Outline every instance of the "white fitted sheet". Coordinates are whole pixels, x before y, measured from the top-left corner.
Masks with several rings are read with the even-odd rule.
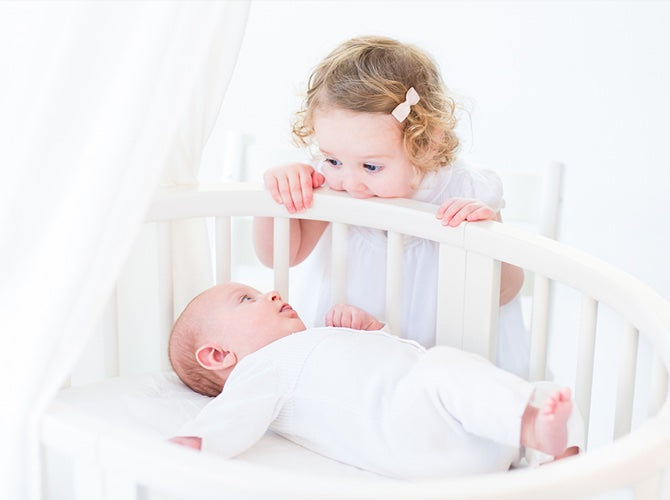
[[[180,381],[174,372],[161,372],[149,374],[111,378],[106,381],[63,389],[57,398],[58,402],[70,405],[90,415],[104,420],[114,426],[130,427],[156,439],[167,439],[175,434],[183,423],[195,416],[211,398],[193,392]],[[262,465],[266,465],[274,468],[340,477],[372,478],[379,480],[381,476],[333,460],[317,454],[268,431],[260,441],[235,459]]]

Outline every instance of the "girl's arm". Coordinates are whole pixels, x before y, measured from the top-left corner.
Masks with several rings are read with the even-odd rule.
[[[311,253],[327,226],[329,222],[301,219],[290,219],[290,238],[289,265],[292,266],[301,262]],[[254,246],[257,256],[264,266],[273,267],[273,239],[274,233],[273,222],[273,218],[259,217],[255,217],[253,221],[253,236]]]
[[[448,226],[455,227],[464,221],[468,221],[472,222],[486,220],[491,220],[502,222],[501,213],[493,211],[488,205],[478,200],[462,198],[453,198],[440,205],[436,214],[436,217],[441,220],[443,225]],[[510,302],[519,292],[523,284],[524,278],[524,274],[522,269],[509,263],[501,262],[500,305],[504,305]]]
[[[310,165],[301,163],[293,163],[271,168],[264,173],[264,184],[276,202],[284,205],[289,213],[294,213],[311,207],[313,190],[323,185],[325,178]],[[327,226],[328,222],[297,219],[290,219],[290,238],[289,265],[293,266],[301,262],[311,253]],[[273,218],[255,217],[253,223],[253,240],[256,253],[261,263],[269,267],[273,266]]]
[[[514,265],[502,261],[501,266],[500,304],[501,306],[510,302],[520,291],[524,281],[524,273],[522,269]]]

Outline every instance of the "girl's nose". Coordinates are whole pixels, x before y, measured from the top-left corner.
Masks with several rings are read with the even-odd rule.
[[[275,291],[271,291],[266,294],[266,295],[269,301],[281,300],[281,296],[280,296],[279,292]]]
[[[360,191],[365,187],[360,181],[357,174],[354,169],[347,168],[343,176],[343,183],[342,183],[344,190],[348,192],[353,192]]]

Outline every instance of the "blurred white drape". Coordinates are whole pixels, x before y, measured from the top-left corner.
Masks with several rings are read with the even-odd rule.
[[[0,4],[0,315],[2,342],[0,346],[1,393],[0,428],[3,432],[0,468],[0,499],[40,498],[37,434],[40,414],[64,381],[95,324],[138,231],[153,192],[159,183],[195,183],[201,152],[214,123],[238,53],[248,13],[248,2],[232,0],[225,2],[33,2]]]

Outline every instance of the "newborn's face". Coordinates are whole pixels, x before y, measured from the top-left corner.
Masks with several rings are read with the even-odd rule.
[[[278,292],[274,291],[263,294],[251,287],[238,283],[229,283],[212,288],[204,298],[207,302],[206,309],[208,311],[207,328],[224,341],[229,349],[236,353],[239,359],[265,346],[274,341],[296,332],[305,330],[305,325],[288,303],[284,302]]]

